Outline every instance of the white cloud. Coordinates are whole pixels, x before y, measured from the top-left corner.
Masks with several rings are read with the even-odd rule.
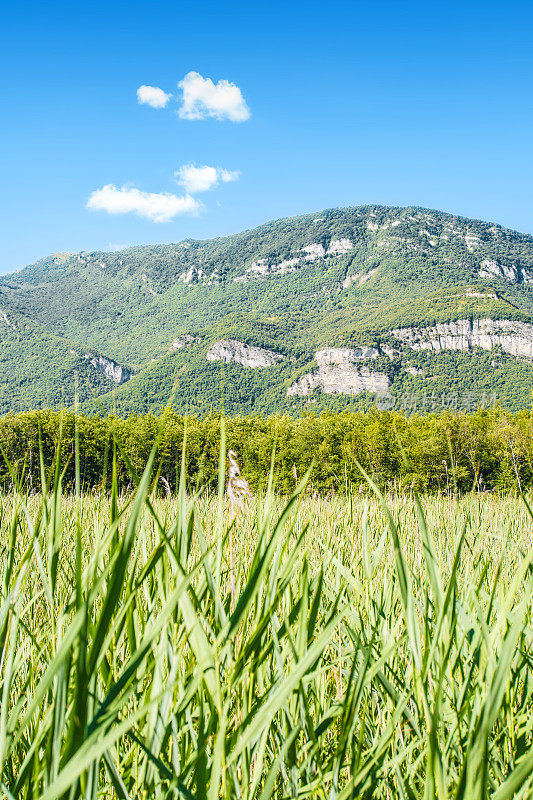
[[[141,85],[137,91],[137,96],[139,104],[146,104],[157,109],[164,108],[168,103],[172,95],[166,93],[160,88],[147,85]]]
[[[108,252],[118,252],[132,247],[132,245],[129,241],[124,243],[109,243],[107,249]]]
[[[229,182],[237,180],[240,173],[206,165],[202,166],[197,166],[193,164],[185,164],[174,174],[178,179],[178,183],[184,187],[187,193],[194,194],[207,191],[216,187],[220,181],[225,182]]]
[[[156,222],[168,222],[178,215],[197,212],[202,206],[200,202],[188,194],[184,196],[179,196],[169,193],[150,193],[141,191],[133,187],[118,187],[112,184],[108,184],[92,193],[87,201],[87,208],[95,210],[101,210],[111,214],[122,214],[133,213]]]
[[[219,170],[220,180],[223,182],[232,182],[238,179],[240,175],[240,171],[237,170],[231,171],[223,169]]]
[[[198,72],[190,71],[178,85],[182,93],[182,104],[179,110],[179,116],[185,119],[195,120],[213,117],[220,120],[228,119],[234,122],[246,121],[250,116],[250,112],[239,87],[226,80],[220,80],[216,85],[211,79],[202,77]]]

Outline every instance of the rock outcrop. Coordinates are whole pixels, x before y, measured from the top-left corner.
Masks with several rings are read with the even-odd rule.
[[[314,261],[325,257],[325,251],[323,245],[320,243],[313,243],[302,248],[302,249],[305,254],[304,259],[308,261]]]
[[[331,365],[343,365],[352,363],[363,360],[374,359],[379,355],[378,349],[370,346],[362,346],[354,348],[324,348],[316,352],[315,359],[319,367]]]
[[[327,250],[327,255],[339,255],[348,252],[354,248],[354,246],[351,240],[347,238],[342,238],[340,239],[335,239],[331,240]]]
[[[169,352],[187,347],[195,343],[200,342],[200,337],[196,337],[191,334],[186,333],[177,337],[172,343],[169,349]]]
[[[194,283],[198,283],[201,279],[205,277],[205,274],[201,268],[195,266],[191,266],[188,270],[180,274],[178,281],[187,284]]]
[[[225,362],[235,362],[252,369],[270,367],[282,360],[283,356],[278,353],[256,346],[250,346],[236,340],[220,340],[214,344],[206,354],[207,361],[214,361],[221,360]]]
[[[439,324],[432,327],[415,327],[395,329],[389,332],[404,345],[414,350],[454,350],[467,351],[476,346],[488,350],[500,346],[504,352],[517,356],[533,359],[533,325],[519,321],[507,320],[494,320],[493,319],[463,320]]]
[[[289,258],[284,259],[278,262],[274,260],[264,257],[257,259],[248,267],[243,275],[238,275],[233,278],[233,282],[246,282],[253,278],[283,275],[294,271],[308,262],[314,262],[324,258],[340,256],[354,249],[354,243],[349,238],[331,239],[326,251],[322,243],[312,243],[301,248],[297,254]]]
[[[134,372],[112,360],[98,353],[92,352],[86,352],[84,357],[97,371],[105,375],[111,381],[118,385],[125,383],[133,377]]]
[[[342,288],[347,289],[353,284],[357,282],[358,286],[361,287],[371,278],[378,272],[378,267],[372,269],[367,273],[356,273],[351,275],[347,275],[344,279],[342,283]]]
[[[347,289],[361,277],[360,273],[354,273],[356,274],[346,276],[343,281],[342,283],[342,287],[343,289]]]
[[[505,280],[510,283],[515,284],[520,283],[533,284],[533,274],[529,271],[514,264],[509,265],[503,264],[495,260],[486,259],[482,261],[481,268],[478,275],[483,278],[497,278]]]
[[[392,360],[400,356],[400,351],[396,350],[389,345],[382,343],[380,346],[381,352],[385,355],[391,360]]]
[[[361,393],[365,391],[374,392],[384,392],[389,388],[390,382],[386,374],[377,372],[371,372],[367,366],[357,366],[357,362],[362,360],[373,359],[378,356],[378,351],[371,347],[361,347],[356,349],[336,348],[325,348],[316,352],[315,357],[318,367],[318,372],[305,374],[287,390],[287,396],[305,396],[310,394],[317,388],[327,394],[343,394],[352,395]]]
[[[0,316],[2,320],[8,327],[15,328],[15,326],[8,318],[6,314],[3,310],[0,310]]]

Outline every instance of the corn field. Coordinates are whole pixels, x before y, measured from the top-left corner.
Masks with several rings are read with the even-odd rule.
[[[305,491],[305,478],[290,498],[279,497],[271,484],[265,495],[245,499],[242,507],[229,505],[224,493],[226,458],[221,448],[218,496],[190,490],[183,475],[177,496],[161,497],[156,448],[128,494],[119,494],[116,479],[109,494],[62,493],[61,463],[41,464],[42,482],[40,493],[25,494],[21,476],[12,470],[13,489],[0,497],[0,793],[6,798],[87,798],[218,800],[266,800],[271,798],[507,800],[533,798],[533,518],[527,498],[484,495],[457,497],[381,496],[368,478],[368,490],[353,497],[314,498]]]

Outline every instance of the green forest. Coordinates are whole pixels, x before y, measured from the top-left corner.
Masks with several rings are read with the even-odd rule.
[[[316,362],[304,353],[269,368],[252,370],[237,363],[210,362],[205,359],[205,350],[196,351],[192,348],[171,353],[150,365],[138,375],[112,392],[84,400],[83,410],[88,413],[116,413],[122,416],[151,413],[158,414],[170,402],[177,414],[200,415],[213,408],[231,414],[263,414],[286,413],[296,417],[310,410],[348,411],[369,410],[381,399],[368,392],[355,395],[326,395],[316,389],[309,397],[287,396],[287,388],[303,374],[316,371]],[[359,364],[386,374],[391,382],[389,407],[405,413],[452,410],[465,411],[496,403],[513,412],[529,407],[533,389],[533,364],[499,351],[486,351],[476,348],[470,352],[445,351],[437,353],[433,351],[410,352],[407,359],[381,357],[373,361],[363,361]],[[420,374],[409,374],[406,365]]]
[[[0,280],[0,413],[50,407],[58,409],[72,405],[76,388],[86,413],[157,414],[167,403],[176,384],[174,408],[177,413],[202,415],[214,407],[232,414],[303,413],[311,402],[319,410],[360,410],[372,405],[369,395],[325,397],[319,390],[309,398],[288,398],[286,388],[315,367],[315,353],[319,348],[387,344],[399,349],[398,357],[369,365],[387,374],[393,396],[432,396],[430,411],[448,408],[440,399],[442,393],[495,392],[498,403],[512,412],[528,407],[533,386],[533,359],[502,352],[500,348],[416,352],[390,336],[393,328],[432,325],[458,320],[505,320],[525,324],[530,340],[533,336],[533,237],[495,225],[427,209],[367,206],[337,209],[267,223],[255,229],[220,239],[128,248],[118,252],[85,252],[50,256]],[[223,338],[273,350],[284,358],[277,366],[262,370],[205,361],[210,346]],[[97,353],[125,368],[131,379],[118,384],[87,360],[87,353]],[[192,335],[194,342],[182,352],[172,346],[182,334]]]
[[[225,431],[226,446],[232,449],[253,492],[265,491],[272,462],[277,492],[290,493],[309,469],[308,492],[321,494],[361,492],[366,484],[361,468],[387,493],[415,489],[425,492],[451,494],[468,492],[505,491],[521,492],[533,486],[533,410],[524,410],[514,414],[497,407],[469,413],[414,414],[409,416],[392,411],[307,413],[297,418],[287,415],[227,417],[215,412],[200,416],[182,417],[167,409],[160,415],[134,415],[125,419],[118,416],[83,416],[69,412],[37,411],[6,415],[0,419],[0,443],[4,462],[0,478],[5,490],[17,485],[31,492],[40,490],[46,477],[42,463],[64,471],[63,484],[67,488],[74,484],[77,449],[82,488],[86,491],[105,489],[114,481],[111,464],[116,461],[116,484],[123,492],[134,488],[133,474],[141,474],[156,443],[159,481],[154,486],[160,492],[176,489],[183,456],[189,489],[216,488],[222,423]]]

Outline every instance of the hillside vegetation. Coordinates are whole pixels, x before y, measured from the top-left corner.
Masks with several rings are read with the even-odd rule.
[[[395,397],[432,395],[435,410],[446,405],[442,393],[495,392],[499,403],[512,410],[528,407],[533,381],[533,238],[495,225],[423,209],[368,207],[339,209],[273,222],[237,235],[209,241],[132,248],[116,253],[90,252],[52,256],[0,280],[0,320],[1,336],[0,411],[67,405],[72,401],[76,379],[87,409],[115,409],[121,414],[159,412],[177,386],[173,401],[177,412],[206,412],[212,406],[233,413],[287,411],[297,415],[311,402],[319,408],[366,408],[373,402],[373,382],[366,377],[377,373]],[[376,347],[378,358],[363,359],[347,371],[362,378],[357,394],[328,393],[317,384],[304,395],[286,394],[303,376],[317,374],[316,352],[324,348],[355,348],[361,345]],[[220,339],[262,348],[281,356],[274,367],[255,369],[242,363],[206,360],[206,355]],[[451,339],[434,332],[436,325],[457,320],[474,327],[492,320],[488,338]],[[116,380],[88,358],[94,354],[123,369],[124,380]],[[413,348],[395,330],[422,329],[423,348]]]
[[[504,491],[519,492],[533,487],[533,411],[525,411],[514,414],[497,409],[465,414],[446,413],[408,416],[374,409],[369,413],[307,414],[297,419],[288,415],[228,417],[224,419],[228,445],[236,454],[253,492],[264,492],[272,461],[277,491],[291,493],[302,476],[309,470],[308,491],[322,495],[345,494],[365,488],[361,467],[383,491],[416,489],[449,495],[468,492]],[[157,462],[161,477],[159,492],[177,491],[182,461],[189,484],[217,489],[221,415],[215,414],[186,419],[167,410],[162,416],[87,417],[47,410],[0,417],[0,445],[3,456],[13,466],[0,468],[0,483],[6,491],[13,486],[12,468],[27,491],[35,491],[42,482],[41,451],[47,464],[51,462],[61,441],[58,466],[63,472],[63,484],[72,490],[78,466],[81,486],[87,491],[110,488],[112,477],[110,464],[115,450],[118,487],[122,490],[132,489],[132,468],[139,475],[145,468],[155,441],[159,442]],[[76,435],[80,444],[78,461],[74,457]]]

